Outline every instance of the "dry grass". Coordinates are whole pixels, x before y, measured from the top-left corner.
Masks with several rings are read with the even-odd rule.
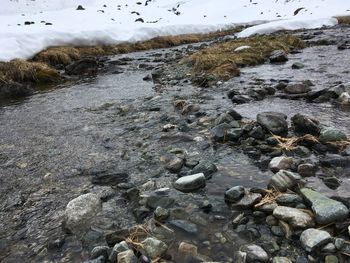
[[[43,63],[37,62],[31,62],[23,60],[13,60],[9,62],[0,62],[0,78],[2,82],[13,82],[11,81],[20,82],[47,83],[58,81],[61,78],[58,72],[47,65]]]
[[[278,144],[277,146],[279,149],[288,151],[296,149],[300,141],[309,141],[315,143],[319,143],[319,142],[318,138],[312,135],[308,134],[305,135],[300,137],[293,137],[287,138],[272,134],[273,137],[277,140]]]
[[[338,21],[339,24],[343,24],[350,25],[350,16],[338,16],[336,17],[335,17]]]
[[[254,206],[256,208],[258,208],[266,204],[268,204],[275,203],[278,196],[282,194],[281,192],[276,189],[265,189],[266,194],[259,203]]]
[[[35,61],[42,62],[54,66],[59,64],[66,65],[82,57],[91,56],[97,57],[110,55],[123,54],[131,52],[162,48],[167,48],[184,44],[195,43],[238,32],[241,28],[236,28],[223,31],[219,31],[205,34],[190,34],[174,36],[164,36],[158,37],[145,41],[134,43],[123,43],[115,45],[104,46],[82,47],[52,47],[38,53],[33,59]]]
[[[201,51],[197,52],[182,60],[181,63],[191,66],[193,70],[192,72],[194,76],[203,73],[215,76],[219,79],[226,80],[234,76],[240,75],[238,67],[249,66],[260,64],[266,61],[273,50],[281,49],[288,52],[293,48],[304,48],[304,42],[300,39],[291,35],[283,35],[281,36],[259,36],[242,39],[238,39],[211,46]],[[250,48],[236,52],[233,50],[242,46],[250,46]]]

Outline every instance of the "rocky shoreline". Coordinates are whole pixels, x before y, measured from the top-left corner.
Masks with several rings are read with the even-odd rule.
[[[348,110],[350,87],[348,69],[339,67],[349,58],[349,50],[344,43],[349,40],[350,28],[345,26],[333,28],[296,32],[307,44],[307,50],[294,50],[291,55],[275,51],[269,61],[260,67],[242,69],[241,77],[224,82],[212,78],[205,88],[191,85],[191,70],[188,65],[176,63],[183,58],[214,43],[201,43],[164,50],[145,52],[107,59],[99,74],[105,83],[119,75],[141,73],[143,77],[134,85],[151,85],[154,91],[145,91],[151,95],[132,98],[132,93],[116,103],[97,96],[98,105],[83,105],[54,110],[70,114],[62,122],[67,126],[63,131],[66,147],[44,143],[34,146],[29,142],[24,143],[25,150],[32,148],[42,155],[35,155],[32,151],[19,157],[12,149],[21,147],[8,135],[1,143],[3,153],[0,166],[3,173],[13,174],[13,179],[1,179],[6,194],[11,198],[4,198],[1,216],[4,231],[0,232],[1,261],[12,262],[26,256],[29,262],[172,262],[270,262],[277,263],[298,262],[348,262],[350,253],[349,213],[350,201],[348,176],[350,165],[350,147]],[[65,103],[72,96],[63,89],[56,94],[57,103]],[[334,56],[340,64],[321,64],[324,53],[330,59]],[[37,136],[51,136],[58,141],[56,127]],[[35,185],[35,190],[27,194],[22,190],[27,185]],[[50,156],[52,163],[46,164],[45,153],[58,149]],[[293,104],[301,107],[285,113],[284,107]],[[16,178],[22,178],[24,173],[30,175],[14,187]],[[71,118],[77,118],[81,124],[70,126]],[[31,216],[33,206],[41,214]],[[267,101],[267,107],[254,106]],[[336,115],[321,115],[334,110]],[[15,227],[10,224],[14,217],[17,222]],[[133,85],[133,79],[128,79],[127,85]],[[19,189],[19,199],[13,198]],[[231,41],[224,37],[217,41]],[[288,75],[297,77],[288,80]]]

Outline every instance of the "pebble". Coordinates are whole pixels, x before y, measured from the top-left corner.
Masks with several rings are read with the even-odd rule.
[[[300,237],[300,240],[303,247],[307,252],[311,252],[316,250],[315,249],[319,248],[326,244],[331,240],[331,236],[330,235],[327,231],[311,228],[308,229],[303,231]]]
[[[202,173],[197,173],[199,174],[195,174],[187,176],[182,177],[175,181],[174,186],[177,190],[184,192],[189,192],[197,190],[201,188],[205,187],[206,183],[206,179],[204,174]]]

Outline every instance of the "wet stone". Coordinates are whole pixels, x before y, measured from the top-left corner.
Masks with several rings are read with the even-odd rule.
[[[163,221],[167,219],[169,216],[170,215],[168,210],[161,207],[157,207],[155,211],[154,212],[154,218],[159,221]]]
[[[326,244],[330,241],[331,237],[329,233],[323,230],[314,229],[313,227],[302,232],[300,239],[302,245],[305,250],[309,252],[313,251],[316,249],[321,247]]]
[[[173,220],[169,222],[170,224],[171,225],[188,233],[193,234],[197,234],[198,230],[197,225],[193,224],[186,220]]]
[[[299,114],[295,114],[291,119],[294,126],[295,131],[298,132],[305,134],[311,134],[317,136],[319,135],[320,131],[320,129],[319,122],[304,115]]]
[[[269,187],[275,188],[280,191],[283,192],[284,192],[288,189],[290,189],[294,187],[298,182],[301,178],[299,175],[285,170],[280,170],[279,172],[272,176],[269,183]]]
[[[312,164],[307,163],[303,164],[300,164],[297,169],[298,173],[303,177],[309,177],[314,176],[316,172],[316,167]]]
[[[225,192],[225,201],[233,203],[238,201],[244,196],[245,190],[243,186],[234,186]]]
[[[269,59],[271,63],[279,63],[288,61],[288,58],[286,52],[282,50],[277,50],[273,51],[270,55],[270,58]]]
[[[312,209],[315,214],[316,221],[320,224],[327,224],[339,220],[346,218],[348,216],[349,212],[348,208],[342,203],[329,198],[317,192],[307,188],[300,189],[302,196],[311,204]]]
[[[280,205],[285,206],[290,206],[294,207],[299,204],[302,203],[303,203],[303,198],[296,194],[291,194],[285,193],[280,195],[276,198],[276,202]]]
[[[174,204],[175,200],[171,197],[166,196],[154,193],[148,197],[146,201],[147,208],[148,207],[152,209],[156,209],[158,207],[168,208],[172,206]]]
[[[225,139],[226,134],[228,130],[232,128],[231,124],[223,123],[212,128],[210,131],[211,134],[215,141],[223,142]]]
[[[289,258],[285,257],[274,257],[272,263],[292,263],[292,262]]]
[[[133,250],[126,250],[128,251],[120,252],[117,257],[117,262],[120,263],[137,263],[138,261],[137,257],[134,254]]]
[[[90,254],[90,259],[95,259],[101,256],[103,256],[106,260],[108,257],[108,256],[110,248],[107,246],[96,246],[98,247],[94,247]]]
[[[197,173],[199,174],[195,174],[187,176],[182,177],[175,181],[174,186],[177,190],[184,192],[189,192],[197,190],[206,186],[206,181],[205,177],[203,173]]]
[[[290,169],[293,165],[294,163],[294,159],[291,157],[280,156],[278,157],[274,157],[269,164],[269,169],[273,172],[275,173],[281,170],[286,170]]]
[[[241,251],[247,253],[247,262],[267,262],[269,261],[269,257],[265,250],[261,247],[253,244],[254,245],[246,245],[242,247]]]
[[[236,203],[235,202],[234,206],[243,209],[247,209],[252,207],[256,204],[261,201],[262,197],[262,195],[258,193],[256,193],[246,192],[244,196]]]
[[[153,238],[150,237],[142,241],[143,248],[145,251],[147,256],[151,258],[151,259],[155,259],[161,256],[162,255],[166,252],[168,247],[167,246],[163,241]]]
[[[311,91],[311,89],[308,85],[302,84],[290,84],[292,85],[288,85],[284,90],[285,93],[290,94],[301,94],[306,93],[310,91]]]
[[[203,173],[206,179],[209,179],[213,173],[217,172],[217,168],[215,164],[208,161],[201,161],[200,163],[193,168],[192,173],[195,174]]]
[[[176,157],[174,158],[168,163],[166,167],[167,169],[168,170],[173,173],[178,173],[181,169],[183,167],[184,161],[182,158]]]
[[[288,131],[288,124],[286,120],[287,116],[281,113],[273,112],[265,112],[263,113],[259,113],[257,116],[257,122],[264,128],[269,131],[273,133],[273,134],[282,135]]]
[[[128,244],[124,241],[121,242],[116,244],[115,245],[112,250],[109,257],[109,261],[111,262],[115,262],[117,261],[117,257],[119,253],[126,251],[129,249]]]
[[[327,129],[322,129],[320,135],[319,140],[322,142],[332,142],[346,140],[347,138],[346,134],[343,132],[337,129],[331,128],[325,128]]]
[[[303,228],[312,227],[315,225],[313,219],[309,214],[298,209],[284,206],[278,206],[273,212],[273,216],[279,219],[289,223],[293,228]]]
[[[301,69],[305,67],[304,64],[300,63],[301,62],[297,62],[292,64],[292,69]]]

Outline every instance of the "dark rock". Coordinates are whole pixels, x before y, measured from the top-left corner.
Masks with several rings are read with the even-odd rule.
[[[309,177],[314,176],[316,172],[316,168],[313,164],[305,163],[306,164],[301,164],[298,166],[298,170],[297,170],[299,174],[303,177]]]
[[[71,65],[66,66],[65,70],[66,74],[71,75],[81,75],[86,74],[91,75],[96,74],[100,65],[99,64],[97,60],[93,58],[83,58],[81,59],[70,64]]]
[[[337,129],[331,128],[324,128],[326,129],[322,129],[320,135],[319,140],[324,143],[325,142],[334,142],[338,141],[347,140],[347,137],[345,133]]]
[[[236,111],[232,109],[228,111],[228,114],[232,116],[230,117],[233,117],[234,120],[241,120],[242,118],[241,114],[240,114]]]
[[[251,244],[253,245],[244,245],[241,249],[241,251],[247,253],[247,261],[248,263],[257,262],[267,262],[269,261],[269,257],[265,250],[261,247],[257,245]]]
[[[279,63],[288,61],[288,58],[286,52],[282,50],[274,50],[270,55],[269,59],[271,63]]]
[[[12,98],[23,97],[28,96],[33,94],[33,89],[28,85],[16,83],[15,82],[13,83],[0,83],[0,99],[7,98]]]
[[[184,160],[182,158],[176,157],[171,160],[170,161],[167,165],[166,167],[167,169],[168,170],[173,173],[177,173],[182,169],[184,162]]]
[[[110,262],[117,262],[117,257],[119,253],[129,250],[128,244],[124,241],[122,241],[114,245],[110,254],[109,257],[108,256]]]
[[[238,201],[244,196],[245,192],[245,190],[243,186],[234,186],[225,192],[225,201],[228,202],[233,203]]]
[[[236,95],[231,98],[232,103],[239,104],[244,104],[250,102],[252,100],[249,96],[243,95]]]
[[[197,234],[198,232],[198,230],[197,225],[193,224],[186,220],[172,220],[168,223],[173,226],[186,232],[190,234]]]
[[[300,63],[301,62],[297,62],[292,64],[292,69],[299,69],[304,68],[304,64]]]
[[[311,134],[317,136],[320,134],[320,129],[319,122],[304,115],[299,114],[295,114],[291,119],[294,126],[296,132],[299,132],[305,134]]]
[[[120,229],[106,234],[105,239],[107,243],[110,247],[114,246],[114,245],[123,241],[130,235],[130,230],[128,229]]]
[[[127,173],[119,172],[113,172],[106,170],[99,170],[101,171],[96,170],[96,171],[91,172],[93,177],[92,177],[91,181],[93,184],[105,186],[115,186],[121,183],[127,182],[129,176]]]
[[[211,135],[213,136],[214,140],[221,142],[223,142],[225,140],[225,136],[227,131],[228,130],[232,128],[230,124],[224,123],[223,123],[213,127],[210,131]]]
[[[210,179],[213,173],[217,172],[217,168],[215,164],[211,162],[207,161],[201,161],[200,163],[193,168],[192,173],[194,174],[203,173],[206,179]]]
[[[243,135],[244,131],[242,128],[230,128],[232,129],[228,129],[226,132],[225,140],[230,141],[236,141]]]
[[[78,10],[85,10],[85,8],[81,5],[77,5],[79,6],[75,9]]]
[[[286,120],[287,116],[281,113],[273,112],[265,112],[263,113],[259,113],[257,116],[257,121],[262,127],[271,132],[274,134],[281,135],[285,134],[288,130],[288,124]]]
[[[350,156],[343,156],[335,154],[329,154],[322,158],[321,157],[320,163],[325,166],[332,167],[341,167],[345,168],[346,167],[350,167]]]
[[[243,209],[248,209],[252,207],[256,204],[262,199],[262,195],[258,193],[246,192],[242,198],[232,206],[237,207]]]
[[[288,85],[284,90],[285,93],[290,94],[303,94],[311,91],[311,89],[308,85],[302,84],[290,84],[292,85]]]
[[[263,140],[265,137],[265,132],[261,126],[257,126],[256,128],[255,126],[249,134],[249,136],[259,140]]]

